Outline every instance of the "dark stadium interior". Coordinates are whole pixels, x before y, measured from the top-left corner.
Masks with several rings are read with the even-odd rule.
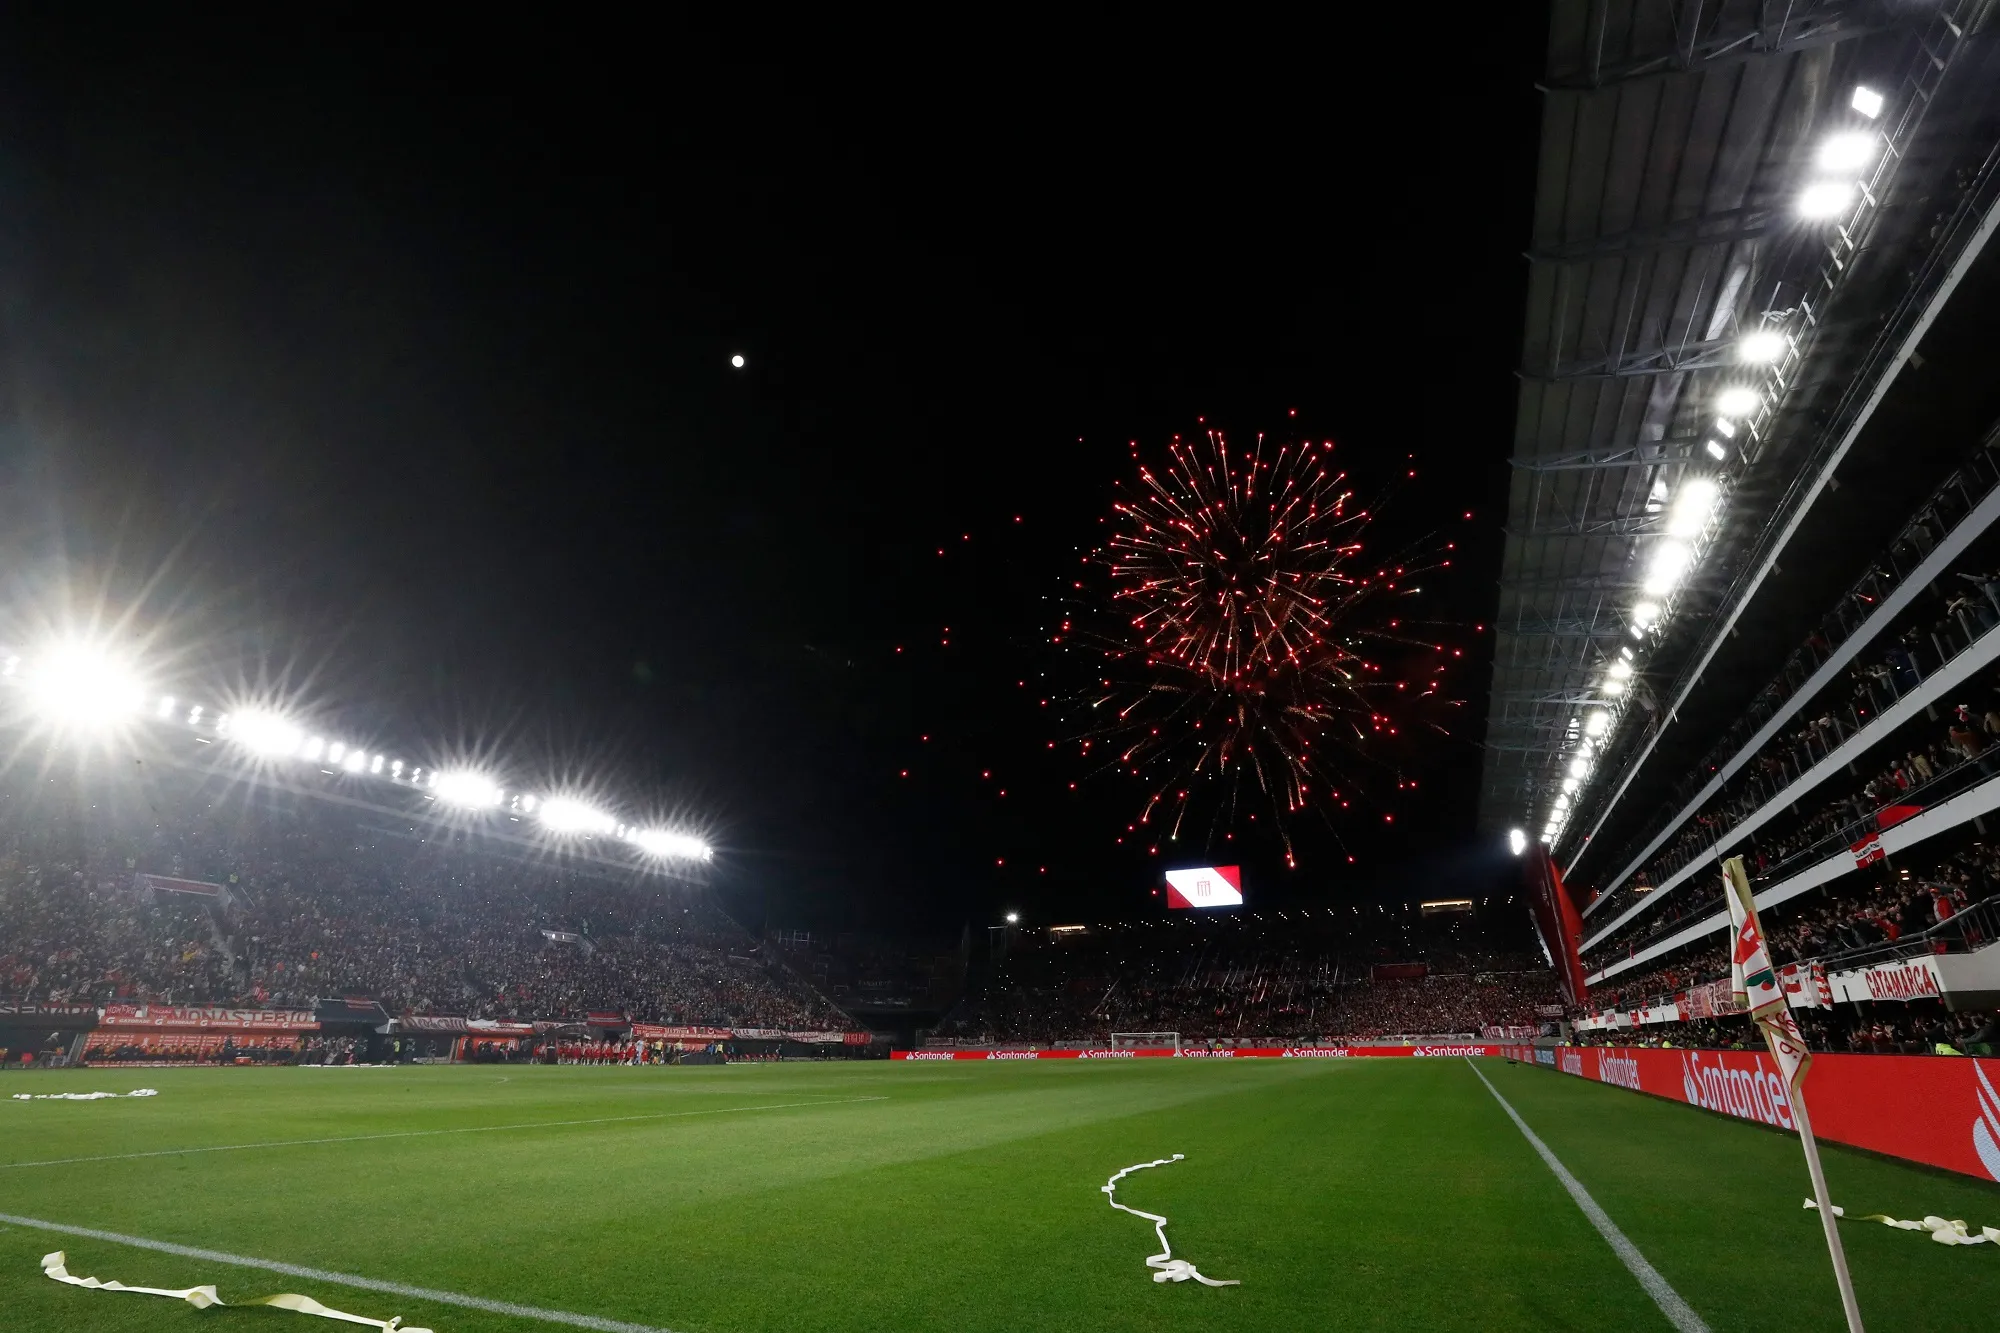
[[[2000,0],[1551,0],[1519,11],[1225,16],[761,14],[15,7],[0,14],[0,1131],[0,1325],[107,1333],[186,1316],[279,1275],[387,1331],[1154,1330],[1675,1328],[1966,1328],[1994,1306],[2000,1162]]]

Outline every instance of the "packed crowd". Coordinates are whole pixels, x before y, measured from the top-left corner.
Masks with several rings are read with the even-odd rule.
[[[1187,929],[1099,930],[1076,937],[1048,937],[1019,941],[995,968],[984,989],[949,1015],[936,1034],[946,1039],[1021,1042],[1101,1041],[1118,1032],[1173,1031],[1188,1039],[1264,1037],[1293,1039],[1376,1038],[1397,1035],[1477,1034],[1489,1026],[1533,1027],[1561,1014],[1553,971],[1522,952],[1468,949],[1463,940],[1438,939],[1435,960],[1419,938],[1387,945],[1344,926],[1259,925],[1214,923]]]
[[[44,793],[0,795],[0,997],[48,1003],[138,1002],[304,1009],[319,997],[370,995],[391,1012],[442,1013],[495,1018],[564,1018],[606,1009],[673,1024],[828,1030],[854,1026],[834,1006],[757,946],[703,891],[530,859],[506,846],[477,850],[323,803],[215,792],[191,778],[171,774],[136,799],[91,801],[88,819],[58,814]],[[135,879],[144,872],[221,885],[215,897],[150,891]]]

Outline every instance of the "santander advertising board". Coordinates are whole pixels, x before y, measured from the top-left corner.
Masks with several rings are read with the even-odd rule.
[[[1216,908],[1241,906],[1243,902],[1240,866],[1210,866],[1166,871],[1168,908]]]

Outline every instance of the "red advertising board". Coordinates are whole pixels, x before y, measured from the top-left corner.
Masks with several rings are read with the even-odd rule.
[[[1177,1051],[1170,1047],[1107,1050],[1103,1049],[975,1049],[891,1051],[892,1060],[1002,1060],[1180,1058],[1185,1059],[1262,1058],[1453,1057],[1498,1055],[1504,1048],[1496,1044],[1453,1044],[1429,1046],[1270,1047],[1212,1049],[1190,1048]]]
[[[1804,1085],[1817,1137],[1990,1180],[2000,1180],[2000,1060],[1959,1057],[1837,1054],[1816,1054]],[[1782,1080],[1767,1052],[1573,1047],[1502,1047],[1510,1057],[1793,1132],[1792,1109]]]

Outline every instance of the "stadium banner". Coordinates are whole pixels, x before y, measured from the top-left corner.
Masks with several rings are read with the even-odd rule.
[[[2000,1181],[2000,1058],[1815,1053],[1809,1078],[1815,1135],[1819,1138],[1988,1180]],[[1549,1064],[1565,1073],[1680,1102],[1790,1132],[1796,1132],[1786,1084],[1769,1052],[1605,1047],[1505,1047],[1501,1052],[1521,1062]]]
[[[1168,1047],[1105,1049],[1008,1049],[891,1050],[892,1060],[1003,1060],[1177,1058],[1185,1059],[1262,1058],[1454,1057],[1499,1055],[1504,1048],[1497,1044],[1456,1044],[1429,1046],[1273,1046],[1212,1049],[1193,1047],[1178,1050]]]
[[[461,1016],[423,1015],[404,1015],[398,1021],[401,1028],[408,1032],[431,1032],[452,1033],[466,1031],[467,1020]]]
[[[54,1004],[26,1002],[22,1003],[0,1003],[0,1026],[29,1026],[44,1030],[88,1030],[98,1026],[101,1015],[97,1005]]]
[[[101,1025],[108,1028],[128,1028],[233,1031],[318,1031],[320,1026],[311,1011],[182,1007],[161,1005],[108,1004],[104,1007]]]
[[[735,1036],[734,1030],[728,1028],[632,1023],[631,1036],[644,1040],[681,1040],[712,1041],[727,1040]]]
[[[1833,973],[1828,977],[1833,1001],[1904,1001],[1940,998],[1944,990],[1934,956],[1922,955],[1876,966]]]
[[[1556,971],[1565,1004],[1580,1008],[1587,1000],[1587,987],[1579,953],[1582,936],[1582,922],[1546,844],[1536,843],[1522,860],[1530,913],[1542,947]]]

